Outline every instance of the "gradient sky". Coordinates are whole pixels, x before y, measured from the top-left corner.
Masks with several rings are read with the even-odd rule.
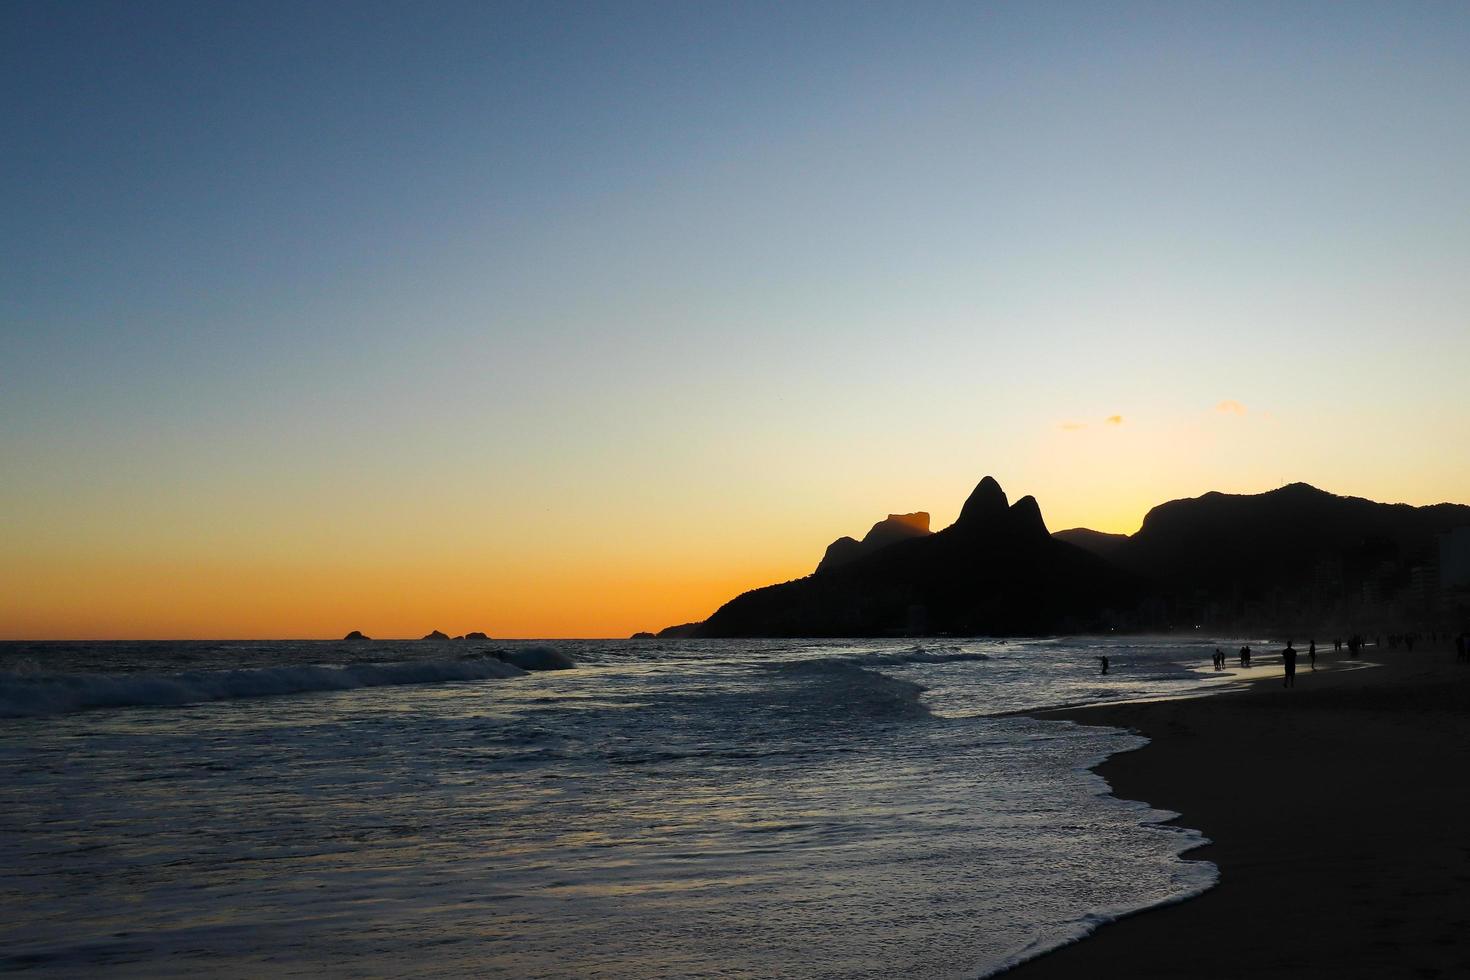
[[[983,474],[1038,498],[1050,526],[1132,531],[1152,504],[1213,489],[1251,493],[1301,479],[1335,492],[1417,503],[1470,499],[1470,10],[1464,3],[1316,4],[66,3],[16,1],[0,13],[0,637],[397,636],[482,629],[496,636],[609,636],[701,618],[739,590],[808,573],[835,536],[861,533],[889,511],[928,510],[945,526]]]

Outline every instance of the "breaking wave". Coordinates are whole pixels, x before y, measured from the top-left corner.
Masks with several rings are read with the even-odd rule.
[[[225,670],[201,670],[165,673],[82,673],[0,672],[0,718],[61,714],[92,709],[137,706],[162,706],[385,686],[471,681],[522,676],[527,672],[508,658],[484,657],[451,661],[337,665],[301,665]],[[537,652],[517,651],[517,659],[534,660],[520,655]]]
[[[920,696],[925,689],[922,685],[868,670],[844,658],[822,658],[809,660],[756,665],[798,685],[785,691],[773,690],[767,693],[780,699],[784,695],[809,723],[859,719],[884,720],[931,717],[929,710],[921,703]]]
[[[922,646],[916,646],[907,650],[897,651],[877,651],[868,653],[822,658],[825,662],[842,663],[860,667],[900,666],[908,664],[930,664],[972,661],[985,661],[991,659],[987,654],[964,650],[958,647],[927,648]]]
[[[570,657],[555,648],[544,646],[534,646],[520,649],[492,651],[492,655],[504,662],[527,671],[558,670],[575,668],[576,664]]]

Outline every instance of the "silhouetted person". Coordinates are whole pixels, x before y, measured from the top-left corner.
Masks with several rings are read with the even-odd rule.
[[[1104,675],[1108,674],[1109,668],[1109,658],[1105,656],[1102,656],[1098,658],[1101,664],[1101,674]]]
[[[1309,663],[1312,670],[1315,671],[1317,656],[1315,641],[1314,639],[1309,641],[1309,648],[1308,653]]]
[[[1239,651],[1238,657],[1240,666],[1243,668],[1248,665],[1248,655],[1249,657],[1248,647],[1242,646]]]
[[[1247,669],[1251,666],[1252,650],[1248,644],[1244,649],[1244,665]]]
[[[1287,645],[1282,654],[1284,670],[1284,687],[1294,687],[1294,682],[1296,667],[1297,653],[1292,646],[1289,639]]]

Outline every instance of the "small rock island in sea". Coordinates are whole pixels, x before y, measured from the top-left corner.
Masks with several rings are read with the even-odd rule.
[[[372,638],[363,634],[361,631],[353,630],[344,637],[344,641],[362,641],[369,640]]]

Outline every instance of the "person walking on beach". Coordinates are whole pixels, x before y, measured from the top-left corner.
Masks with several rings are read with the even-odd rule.
[[[1311,670],[1315,671],[1317,658],[1315,641],[1313,638],[1309,643],[1308,657]]]
[[[1239,663],[1242,668],[1246,667],[1248,664],[1248,647],[1242,646],[1239,651]]]
[[[1284,687],[1294,687],[1297,653],[1294,649],[1289,639],[1282,654],[1284,670]]]

